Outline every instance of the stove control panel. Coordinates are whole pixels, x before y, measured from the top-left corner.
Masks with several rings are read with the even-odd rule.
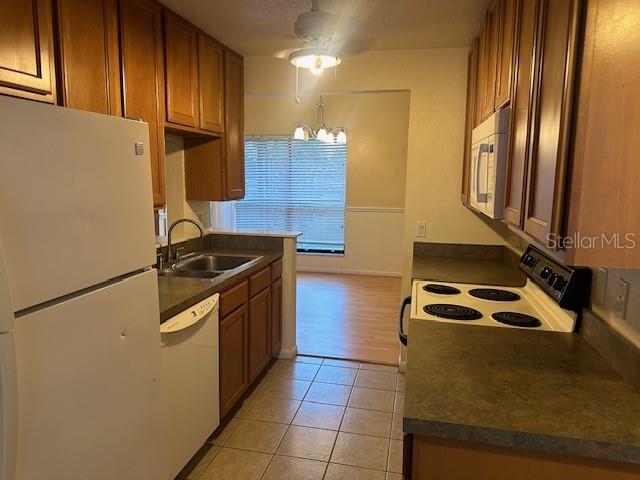
[[[533,281],[539,286],[563,308],[579,312],[582,307],[588,304],[590,290],[591,270],[583,267],[570,267],[562,264],[547,256],[533,246],[529,246],[520,259],[520,269]]]

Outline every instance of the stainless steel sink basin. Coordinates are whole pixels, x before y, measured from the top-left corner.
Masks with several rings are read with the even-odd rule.
[[[204,253],[176,262],[171,266],[160,271],[159,275],[164,276],[188,277],[201,278],[212,278],[244,265],[260,258],[259,256],[249,256],[231,255],[208,253]]]
[[[237,256],[213,254],[202,254],[204,255],[181,261],[174,266],[176,270],[214,271],[225,271],[233,269],[245,264],[257,258],[252,256]]]

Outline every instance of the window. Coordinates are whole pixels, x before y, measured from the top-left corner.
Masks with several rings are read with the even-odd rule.
[[[245,142],[245,160],[246,192],[244,200],[236,202],[236,225],[240,228],[304,232],[298,240],[298,251],[333,253],[344,253],[344,231],[346,176],[346,156],[347,148],[345,144],[330,144],[316,140],[300,141],[283,136],[248,137]]]

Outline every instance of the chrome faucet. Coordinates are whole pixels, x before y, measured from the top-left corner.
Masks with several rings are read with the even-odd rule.
[[[198,228],[200,234],[200,238],[202,238],[204,233],[202,227],[198,223],[191,219],[183,218],[177,220],[172,223],[168,231],[168,237],[167,239],[168,245],[167,262],[171,262],[174,258],[174,255],[172,251],[172,232],[175,227],[179,224],[185,222],[190,223],[194,225]]]

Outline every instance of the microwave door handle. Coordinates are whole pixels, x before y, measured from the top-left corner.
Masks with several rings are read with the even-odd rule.
[[[486,202],[486,193],[481,194],[480,183],[480,179],[481,159],[483,154],[488,154],[489,150],[489,144],[481,144],[479,148],[478,154],[475,167],[475,172],[476,180],[475,178],[476,186],[476,199],[478,203],[482,203]]]

